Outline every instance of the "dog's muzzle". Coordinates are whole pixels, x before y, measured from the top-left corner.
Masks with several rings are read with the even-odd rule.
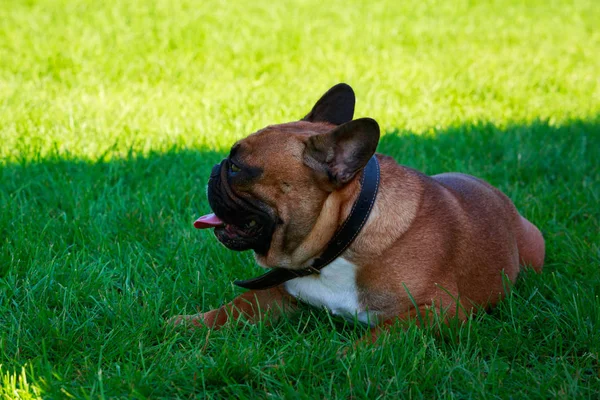
[[[215,228],[214,232],[219,241],[231,250],[242,251],[251,249],[262,255],[268,252],[277,220],[275,212],[263,202],[255,198],[247,192],[241,193],[236,192],[228,175],[229,165],[229,159],[224,159],[221,163],[214,166],[211,172],[207,192],[209,204],[216,216],[223,221],[223,225]]]

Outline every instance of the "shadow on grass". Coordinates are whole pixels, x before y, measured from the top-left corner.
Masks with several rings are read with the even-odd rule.
[[[26,363],[38,365],[49,390],[60,386],[59,376],[72,386],[96,387],[98,364],[108,372],[104,382],[112,382],[114,395],[136,393],[118,378],[115,365],[122,365],[143,395],[176,392],[172,385],[177,379],[164,370],[168,366],[188,377],[191,372],[184,365],[196,365],[186,358],[179,368],[177,358],[168,358],[179,337],[162,327],[163,318],[179,313],[215,307],[240,291],[231,285],[233,279],[254,276],[261,270],[252,265],[252,254],[227,251],[219,245],[209,232],[197,232],[191,225],[197,216],[209,211],[205,196],[205,185],[211,167],[228,153],[173,148],[165,152],[97,162],[58,158],[3,165],[0,170],[0,341],[3,347],[0,363],[6,368],[17,368]],[[478,176],[498,187],[513,199],[520,211],[542,229],[547,241],[547,272],[541,276],[527,276],[527,282],[516,288],[524,293],[522,301],[539,291],[551,302],[567,301],[577,292],[600,292],[599,262],[600,122],[573,121],[558,128],[543,122],[499,128],[489,124],[463,126],[421,135],[400,131],[384,135],[377,151],[394,156],[399,162],[430,174],[456,170]],[[228,380],[216,373],[208,382],[215,388]],[[152,357],[154,369],[143,366],[145,357]],[[204,339],[188,338],[184,348]],[[590,320],[591,328],[598,328],[598,315]],[[327,322],[317,320],[312,327],[323,327]],[[251,338],[236,338],[249,346]],[[145,374],[135,374],[137,368],[144,368]],[[536,307],[544,308],[543,300]]]

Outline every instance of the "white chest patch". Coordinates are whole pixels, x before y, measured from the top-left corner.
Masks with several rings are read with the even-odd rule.
[[[326,308],[332,313],[352,321],[357,320],[366,324],[375,325],[377,321],[375,313],[367,311],[359,303],[356,282],[356,265],[340,257],[327,266],[318,274],[293,279],[285,283],[286,290],[294,297],[313,306]]]

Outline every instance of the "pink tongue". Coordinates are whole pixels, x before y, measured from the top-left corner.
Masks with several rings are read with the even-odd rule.
[[[214,214],[209,214],[204,216],[203,216],[198,219],[194,222],[194,227],[198,229],[203,229],[221,226],[225,224]]]

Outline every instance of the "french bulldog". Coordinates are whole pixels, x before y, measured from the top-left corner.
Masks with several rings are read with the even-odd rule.
[[[222,307],[204,313],[174,317],[173,322],[218,328],[232,321],[243,319],[255,322],[269,314],[273,318],[297,310],[297,301],[328,309],[331,313],[371,325],[373,338],[396,320],[423,322],[422,315],[443,315],[445,321],[453,317],[463,320],[477,310],[492,307],[501,299],[526,265],[541,273],[545,255],[544,239],[537,227],[520,215],[511,200],[499,190],[478,178],[460,173],[447,173],[431,176],[399,164],[391,157],[375,153],[380,136],[379,125],[371,118],[354,119],[355,94],[349,85],[338,84],[325,93],[302,120],[268,126],[235,143],[228,156],[212,169],[207,190],[208,200],[213,213],[198,219],[194,225],[198,228],[213,228],[217,238],[225,247],[236,251],[253,250],[258,264],[270,271],[267,278],[239,285],[253,288]]]

